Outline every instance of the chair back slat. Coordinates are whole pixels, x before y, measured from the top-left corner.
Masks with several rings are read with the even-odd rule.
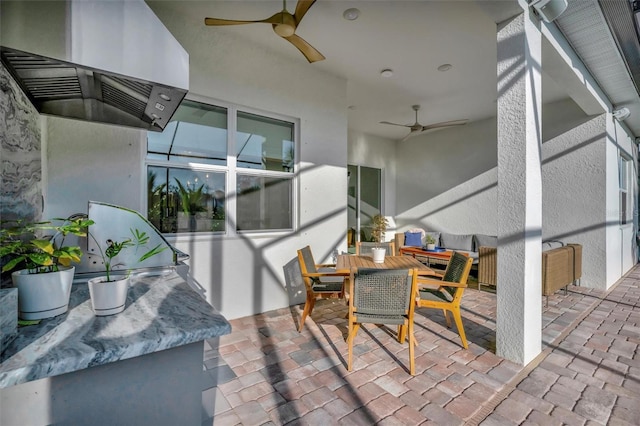
[[[361,268],[354,275],[354,293],[353,298],[354,309],[359,313],[381,315],[404,315],[408,310],[412,301],[411,295],[412,277],[409,273],[409,269],[373,269]]]
[[[316,265],[311,251],[310,246],[306,246],[299,250],[302,258],[302,262],[300,263],[301,269],[304,268],[301,273],[317,273]]]
[[[386,248],[386,255],[391,256],[395,255],[395,243],[392,241],[388,241],[386,242],[382,242],[378,243],[374,242],[358,242],[356,246],[356,255],[372,255],[373,252],[372,249],[377,247]]]
[[[465,284],[468,276],[467,264],[469,258],[463,254],[455,251],[452,255],[442,280],[451,282],[460,283],[464,280]],[[452,287],[444,286],[451,295],[453,297],[456,291],[456,287]]]

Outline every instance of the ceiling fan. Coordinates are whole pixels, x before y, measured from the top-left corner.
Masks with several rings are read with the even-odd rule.
[[[256,23],[268,23],[272,24],[273,29],[276,34],[293,44],[307,59],[311,63],[325,59],[323,55],[303,39],[295,34],[296,29],[307,12],[317,0],[298,0],[295,11],[293,15],[288,12],[286,8],[286,0],[283,0],[283,10],[266,19],[254,21],[220,19],[216,18],[205,18],[205,24],[211,26],[238,25]]]
[[[424,126],[418,122],[418,112],[420,109],[420,105],[413,105],[412,108],[415,112],[416,120],[414,124],[409,124],[405,125],[384,121],[379,122],[382,124],[385,124],[406,127],[411,129],[410,133],[399,141],[401,142],[405,141],[411,137],[416,136],[426,131],[438,128],[457,126],[466,124],[468,120],[466,119],[456,120],[436,123]]]

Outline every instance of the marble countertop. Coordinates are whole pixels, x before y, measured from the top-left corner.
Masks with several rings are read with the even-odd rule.
[[[168,349],[230,333],[231,327],[227,320],[210,305],[174,271],[170,270],[163,275],[147,276],[132,276],[132,284],[129,290],[126,309],[121,313],[112,316],[96,317],[92,310],[87,283],[73,285],[68,313],[53,318],[42,320],[41,324],[19,328],[17,336],[0,357],[0,389],[26,382],[71,372]]]

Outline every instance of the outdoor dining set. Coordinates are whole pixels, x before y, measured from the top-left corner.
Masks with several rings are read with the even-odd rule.
[[[306,288],[306,299],[297,331],[302,332],[307,317],[312,313],[316,300],[330,298],[342,298],[348,305],[348,331],[347,340],[348,348],[347,369],[351,372],[353,361],[353,343],[361,324],[369,324],[397,326],[397,339],[400,344],[409,343],[409,373],[415,376],[415,359],[414,348],[417,343],[414,334],[414,313],[416,308],[442,309],[448,328],[451,324],[449,313],[453,316],[463,347],[468,348],[460,310],[461,301],[473,262],[472,258],[463,253],[452,251],[448,253],[449,257],[446,269],[442,270],[433,269],[411,255],[386,255],[383,260],[375,262],[370,251],[372,246],[357,246],[356,253],[338,255],[336,264],[316,264],[310,246],[298,250],[298,260],[303,281]],[[388,247],[387,253],[395,254],[394,247]]]

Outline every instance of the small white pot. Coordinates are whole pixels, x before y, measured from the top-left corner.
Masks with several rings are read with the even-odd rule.
[[[435,244],[427,244],[426,247],[427,250],[433,250],[431,251],[435,250]]]
[[[96,316],[104,316],[116,314],[122,312],[125,308],[129,285],[130,281],[128,277],[114,281],[107,282],[105,276],[93,278],[88,281],[89,290],[91,299],[92,307]]]
[[[13,286],[18,288],[19,318],[26,320],[35,320],[54,317],[64,313],[68,310],[71,288],[75,271],[75,267],[63,267],[61,266],[57,272],[51,272],[35,274],[29,274],[27,270],[16,271],[12,273]]]
[[[372,251],[373,262],[376,263],[384,263],[385,254],[386,252],[386,248],[377,247],[371,249]]]

